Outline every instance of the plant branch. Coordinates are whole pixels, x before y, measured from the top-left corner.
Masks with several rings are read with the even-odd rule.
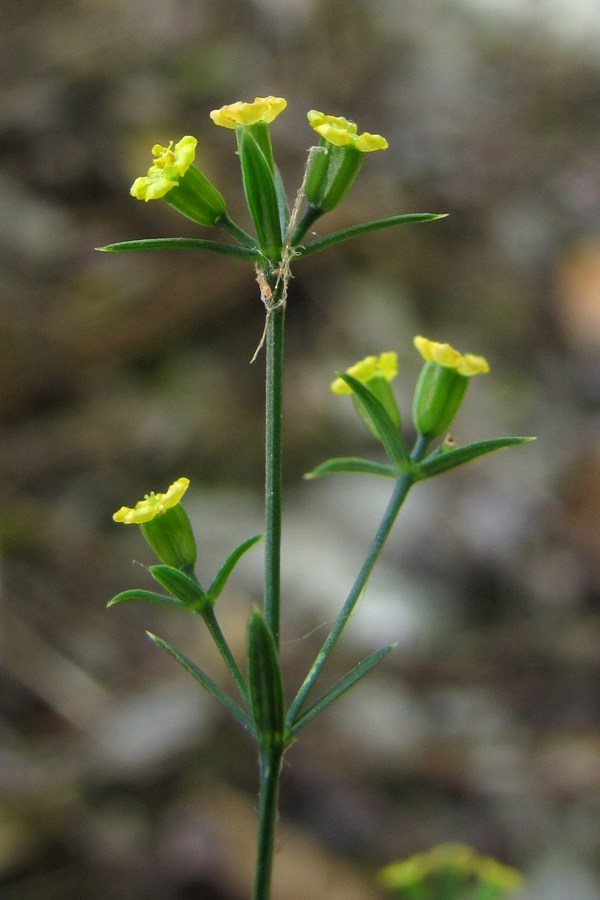
[[[406,497],[415,480],[415,472],[408,471],[398,477],[394,490],[365,560],[359,572],[347,598],[315,660],[310,670],[288,710],[286,718],[286,725],[288,729],[292,728],[315,682],[328,659],[347,623],[378,559]],[[418,462],[426,450],[426,442],[418,441],[411,455],[412,462]]]

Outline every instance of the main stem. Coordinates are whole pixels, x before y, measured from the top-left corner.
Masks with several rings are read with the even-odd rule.
[[[281,534],[282,458],[282,411],[284,322],[285,306],[279,303],[278,291],[284,288],[276,284],[273,297],[274,307],[268,311],[266,326],[266,418],[265,441],[265,581],[264,616],[278,647],[280,627],[280,568]]]
[[[283,747],[261,749],[260,760],[260,782],[258,842],[253,900],[269,900],[271,886],[274,850],[278,813],[279,780],[283,753]]]
[[[269,284],[272,293],[267,314],[265,340],[266,354],[265,475],[265,576],[264,617],[279,648],[280,618],[280,565],[281,543],[282,467],[282,413],[284,325],[285,303],[283,302],[285,286],[282,279]],[[279,780],[284,747],[277,746],[260,749],[260,778],[258,840],[253,900],[269,900],[272,875],[274,847],[278,813]]]

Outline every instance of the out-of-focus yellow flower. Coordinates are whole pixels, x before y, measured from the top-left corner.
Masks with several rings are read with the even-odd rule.
[[[286,108],[287,102],[284,98],[269,96],[267,97],[256,97],[253,102],[236,101],[232,104],[226,105],[210,113],[210,117],[215,124],[233,129],[238,125],[250,126],[260,122],[270,123]]]
[[[382,353],[378,356],[370,355],[351,366],[346,370],[349,375],[367,385],[376,376],[382,376],[387,382],[391,382],[398,373],[397,353],[391,351]],[[339,377],[331,383],[330,388],[333,393],[342,394],[352,394],[351,388]]]
[[[328,115],[316,110],[310,110],[307,114],[309,124],[324,139],[335,146],[341,147],[350,145],[360,152],[371,152],[377,150],[387,149],[388,141],[380,135],[364,132],[358,136],[356,123],[343,117]]]
[[[422,336],[415,336],[414,345],[425,360],[434,362],[444,367],[456,369],[459,374],[466,376],[489,372],[489,364],[484,357],[468,353],[463,355],[449,344],[432,341]]]
[[[437,845],[430,850],[428,855],[432,869],[436,871],[446,866],[451,866],[466,872],[470,871],[472,863],[476,856],[474,849],[468,845],[460,843],[450,842]]]
[[[473,864],[473,871],[482,882],[501,891],[511,891],[515,890],[521,886],[523,882],[523,878],[520,872],[514,868],[501,863],[492,857],[482,856],[476,859]]]
[[[148,201],[164,197],[171,189],[179,184],[179,180],[187,171],[194,161],[197,142],[195,137],[186,135],[173,146],[173,140],[166,147],[159,144],[154,145],[151,152],[155,159],[146,176],[137,177],[130,190],[131,195],[137,199]]]
[[[378,881],[385,888],[395,891],[422,885],[429,874],[430,868],[427,854],[419,853],[405,860],[392,863],[380,870],[378,874]]]
[[[448,843],[437,845],[427,852],[419,853],[405,860],[392,863],[378,872],[378,881],[384,887],[392,891],[405,891],[413,896],[420,896],[423,887],[423,896],[433,888],[434,880],[452,870],[457,875],[464,887],[469,883],[475,889],[468,896],[491,898],[492,894],[478,892],[476,888],[487,886],[493,889],[493,896],[498,898],[505,893],[516,889],[524,882],[521,874],[515,869],[505,865],[490,857],[481,856],[471,847],[461,844]],[[452,893],[453,898],[459,894]]]
[[[137,502],[135,508],[121,507],[113,516],[113,521],[125,524],[142,524],[150,521],[178,504],[185,493],[190,483],[189,478],[181,477],[171,484],[165,493],[150,493],[145,495],[144,499]]]

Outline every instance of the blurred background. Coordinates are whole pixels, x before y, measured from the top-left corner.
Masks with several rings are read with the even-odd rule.
[[[0,265],[1,569],[0,644],[0,881],[4,900],[194,900],[247,900],[250,891],[257,791],[254,750],[244,734],[143,632],[158,632],[218,677],[223,673],[200,627],[187,617],[135,603],[105,610],[107,598],[128,587],[148,587],[151,556],[137,530],[114,525],[111,512],[186,474],[193,480],[187,505],[200,537],[200,574],[208,580],[234,544],[261,529],[263,356],[249,365],[263,328],[263,309],[248,265],[191,252],[103,255],[92,248],[114,241],[143,237],[198,236],[198,228],[163,205],[134,202],[128,187],[150,164],[150,146],[191,133],[199,137],[198,163],[225,193],[232,216],[247,226],[232,132],[212,126],[207,113],[225,103],[274,93],[290,103],[272,127],[276,156],[293,199],[314,134],[305,121],[309,107],[354,118],[361,129],[386,135],[390,150],[370,155],[344,204],[317,224],[320,233],[370,218],[406,212],[448,212],[448,219],[371,234],[296,265],[288,303],[284,650],[290,690],[299,683],[354,577],[385,505],[390,485],[361,475],[302,482],[302,474],[329,456],[378,452],[346,400],[327,392],[333,372],[370,353],[397,349],[402,367],[396,388],[407,419],[419,361],[411,343],[416,332],[489,357],[493,374],[474,381],[453,432],[461,443],[501,434],[536,434],[538,443],[492,456],[416,488],[324,681],[324,686],[377,646],[397,640],[397,650],[357,689],[303,732],[285,761],[276,900],[377,900],[377,868],[443,841],[464,841],[526,872],[525,900],[594,900],[599,894],[600,766],[598,715],[600,540],[600,231],[600,2],[594,0],[180,0],[3,0],[0,40]],[[254,548],[240,565],[220,606],[223,628],[241,654],[248,606],[261,598],[261,549]]]

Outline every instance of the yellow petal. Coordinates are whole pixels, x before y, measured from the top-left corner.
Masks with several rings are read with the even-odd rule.
[[[307,114],[308,122],[320,136],[335,146],[347,146],[351,144],[355,149],[361,152],[368,152],[388,148],[388,141],[380,135],[373,135],[367,132],[357,135],[357,125],[351,120],[338,116],[327,115],[317,110],[310,110]]]
[[[364,132],[357,137],[354,143],[355,148],[361,152],[371,152],[373,151],[387,149],[389,145],[387,140],[380,135],[376,134],[371,134],[367,132]]]

